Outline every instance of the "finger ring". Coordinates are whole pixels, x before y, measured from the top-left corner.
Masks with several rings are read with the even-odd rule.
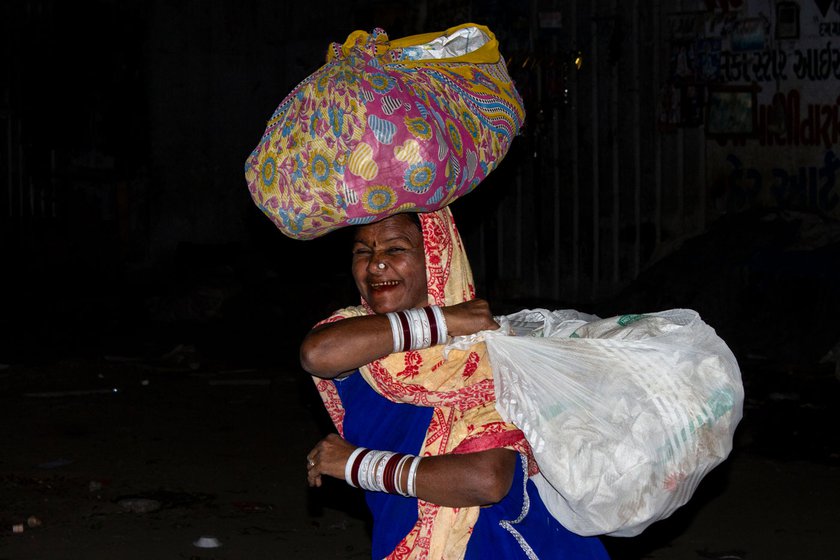
[[[314,466],[315,464],[314,460],[311,458],[307,458],[307,462],[310,467]]]

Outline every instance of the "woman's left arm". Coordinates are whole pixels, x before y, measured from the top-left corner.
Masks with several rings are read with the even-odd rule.
[[[479,452],[426,457],[420,462],[416,477],[417,498],[446,507],[458,507],[481,506],[496,503],[505,497],[510,490],[516,466],[517,452],[507,449],[492,449]],[[320,486],[322,474],[344,480],[345,466],[355,447],[336,434],[330,434],[316,445],[307,457],[314,462],[308,466],[308,481],[311,486]],[[406,468],[400,486],[406,487],[408,473]]]
[[[424,458],[418,468],[416,485],[418,498],[433,503],[449,507],[483,506],[500,502],[510,490],[516,466],[517,452],[509,449],[500,448],[478,452],[462,454],[451,454]]]

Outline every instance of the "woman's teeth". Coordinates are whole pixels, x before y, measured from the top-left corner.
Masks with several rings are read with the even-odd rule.
[[[389,287],[398,285],[400,283],[397,281],[384,281],[386,282],[382,282],[370,283],[370,286],[374,289],[385,287]]]

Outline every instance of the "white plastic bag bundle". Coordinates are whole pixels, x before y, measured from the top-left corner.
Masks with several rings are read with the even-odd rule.
[[[642,315],[629,315],[602,320],[573,311],[526,310],[500,319],[502,330],[484,333],[493,369],[499,414],[522,429],[532,447],[542,473],[533,479],[547,508],[567,529],[582,535],[635,536],[652,523],[666,517],[689,500],[702,478],[729,455],[736,426],[742,417],[743,389],[738,363],[729,348],[694,311],[680,309]]]

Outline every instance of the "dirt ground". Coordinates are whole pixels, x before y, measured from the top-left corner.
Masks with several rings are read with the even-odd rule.
[[[197,559],[368,558],[370,553],[364,506],[357,493],[340,482],[315,491],[305,485],[304,454],[328,427],[308,379],[293,367],[257,369],[208,364],[147,362],[113,356],[96,359],[62,361],[38,366],[5,366],[0,372],[0,407],[4,420],[0,466],[0,560],[69,559]],[[834,411],[810,404],[802,409],[783,394],[750,398],[731,460],[707,476],[690,504],[634,539],[606,538],[614,559],[786,559],[833,558],[840,545],[840,459],[836,449],[817,445],[818,434],[796,447],[804,429],[824,434],[838,427]],[[215,537],[222,546],[202,549],[194,544],[202,537]],[[836,381],[829,375],[816,380],[832,396]],[[782,419],[795,417],[794,426]]]
[[[236,254],[228,263],[217,248],[204,248],[161,277],[121,272],[114,282],[64,271],[55,285],[50,274],[21,276],[0,307],[0,421],[0,560],[210,559],[369,558],[367,513],[360,493],[337,481],[315,491],[305,485],[305,454],[331,428],[312,384],[294,361],[300,332],[354,296],[336,289],[340,279],[313,268],[309,285],[287,283],[282,267],[265,269],[270,260]],[[793,560],[835,558],[840,547],[840,376],[840,328],[836,319],[840,310],[840,225],[804,216],[770,220],[761,214],[724,223],[648,270],[626,292],[593,311],[605,318],[621,310],[696,309],[732,347],[741,365],[746,393],[745,412],[730,459],[707,476],[689,504],[635,538],[604,538],[614,560]],[[492,302],[498,314],[534,306],[528,302]],[[220,548],[196,547],[201,537],[214,537]]]

